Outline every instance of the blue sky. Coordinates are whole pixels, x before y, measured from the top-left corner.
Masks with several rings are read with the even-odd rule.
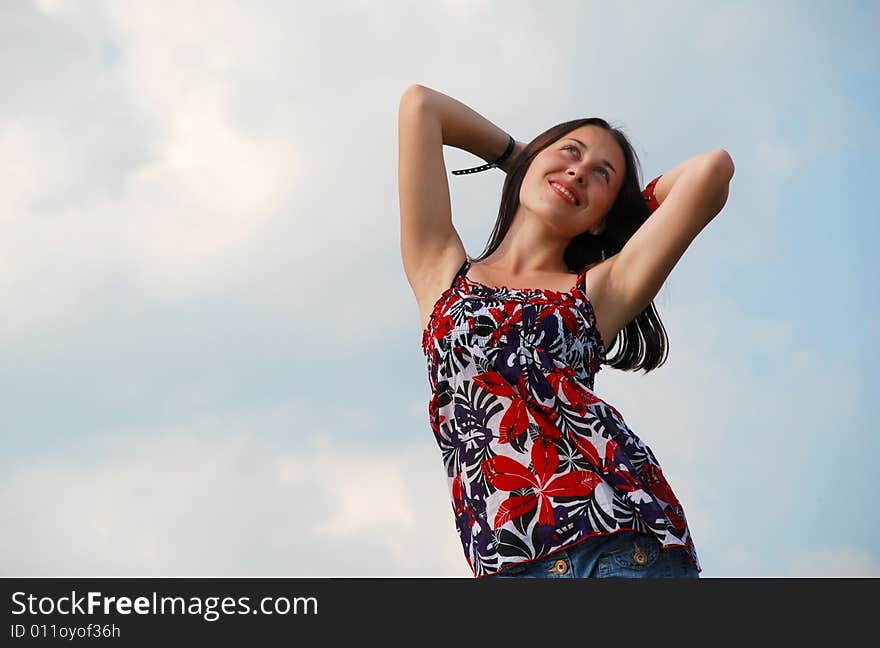
[[[706,577],[880,576],[875,468],[880,319],[875,248],[880,236],[878,198],[880,14],[877,3],[530,2],[336,3],[330,10],[310,3],[72,2],[41,0],[0,6],[0,73],[16,82],[0,84],[0,300],[0,511],[0,576],[470,576],[455,529],[442,463],[427,421],[429,391],[416,306],[400,260],[397,182],[397,106],[402,91],[417,82],[461,100],[524,142],[564,119],[598,115],[625,129],[637,148],[646,180],[703,151],[724,147],[737,165],[727,205],[690,246],[654,301],[671,341],[667,364],[647,375],[603,368],[595,386],[655,453],[686,512]],[[496,216],[504,174],[494,170],[473,176],[448,176],[455,224],[471,256],[483,250]],[[468,152],[446,147],[447,170],[479,164]]]

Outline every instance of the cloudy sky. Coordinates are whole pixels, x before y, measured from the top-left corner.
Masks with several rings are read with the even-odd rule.
[[[687,515],[706,576],[880,576],[876,474],[880,321],[875,244],[880,238],[877,184],[880,141],[880,11],[876,2],[534,2],[454,0],[443,2],[164,2],[9,0],[0,3],[0,391],[0,576],[386,576],[471,577],[455,529],[441,458],[427,421],[428,385],[418,314],[400,259],[397,181],[397,108],[403,90],[418,82],[461,100],[524,142],[565,119],[601,115],[630,134],[648,180],[695,154],[723,146],[737,164],[727,205],[685,254],[654,301],[671,341],[668,363],[648,375],[603,368],[595,386],[655,452]],[[504,175],[494,170],[473,176],[448,176],[455,224],[471,256],[481,252],[494,222]],[[476,166],[481,160],[447,146],[447,169]]]

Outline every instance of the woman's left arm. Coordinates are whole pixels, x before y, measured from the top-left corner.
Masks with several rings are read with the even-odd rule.
[[[691,158],[660,177],[654,186],[654,196],[660,204],[617,253],[610,258],[611,262],[602,290],[605,302],[614,305],[606,309],[606,330],[619,330],[646,308],[658,293],[664,282],[693,240],[723,208],[728,197],[729,185],[734,173],[734,165],[731,156],[723,149],[717,149]]]

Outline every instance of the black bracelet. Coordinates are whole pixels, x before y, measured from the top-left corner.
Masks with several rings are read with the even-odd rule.
[[[509,140],[507,148],[503,154],[498,159],[493,162],[476,167],[467,169],[455,170],[451,171],[453,175],[459,175],[480,172],[496,167],[507,159],[513,151],[515,147],[515,141],[513,137],[509,135]]]

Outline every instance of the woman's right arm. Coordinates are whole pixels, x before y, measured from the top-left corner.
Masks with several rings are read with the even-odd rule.
[[[442,125],[438,115],[429,104],[427,93],[418,86],[412,86],[404,92],[399,104],[398,131],[399,154],[398,169],[401,253],[407,279],[419,303],[426,301],[435,290],[437,270],[452,262],[443,263],[447,256],[458,254],[460,258],[464,258],[464,248],[452,223],[450,198],[443,153]]]
[[[407,278],[418,300],[431,302],[438,290],[448,284],[466,254],[464,247],[452,223],[450,195],[442,148],[444,144],[463,149],[489,160],[497,159],[506,149],[509,139],[505,132],[457,100],[417,84],[406,89],[400,100],[398,125],[399,147],[399,198],[402,258]]]

